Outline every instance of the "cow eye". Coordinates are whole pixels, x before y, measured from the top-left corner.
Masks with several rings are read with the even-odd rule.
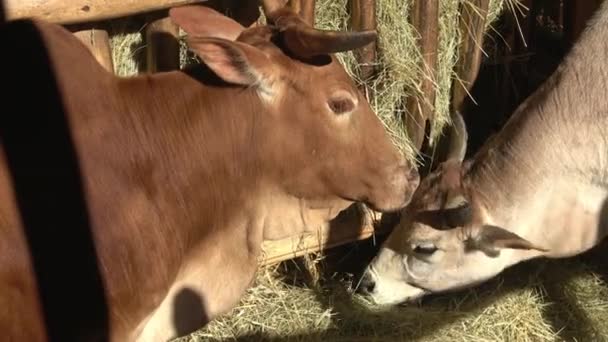
[[[344,114],[353,111],[355,105],[350,96],[341,95],[339,96],[335,96],[329,99],[328,104],[329,107],[332,112],[338,115]]]
[[[422,255],[429,256],[433,254],[438,250],[436,246],[434,244],[430,243],[420,243],[422,244],[417,244],[413,246],[413,252],[417,254]]]

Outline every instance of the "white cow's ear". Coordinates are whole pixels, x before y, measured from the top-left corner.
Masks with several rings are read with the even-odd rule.
[[[536,245],[514,233],[503,228],[491,225],[484,225],[478,232],[467,241],[467,247],[470,249],[479,250],[492,257],[495,257],[499,255],[501,249],[516,249],[537,250],[545,253],[547,250]]]

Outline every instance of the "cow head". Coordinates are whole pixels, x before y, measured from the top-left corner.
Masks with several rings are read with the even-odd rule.
[[[341,200],[344,204],[362,200],[378,211],[390,211],[399,209],[406,205],[418,184],[418,173],[414,166],[406,161],[393,145],[387,132],[365,98],[332,53],[360,48],[376,39],[375,31],[351,32],[322,31],[313,28],[288,8],[266,0],[263,6],[269,24],[245,28],[235,21],[204,6],[190,6],[174,8],[169,12],[172,20],[188,33],[188,44],[206,66],[225,82],[249,91],[254,90],[263,106],[258,125],[264,129],[267,164],[273,166],[267,170],[276,179],[280,179],[282,190],[296,197],[320,202]]]
[[[423,180],[413,196],[410,204],[402,211],[401,220],[384,243],[379,252],[366,269],[360,282],[359,289],[370,296],[378,304],[397,304],[418,299],[427,294],[459,289],[476,285],[498,274],[507,266],[507,260],[501,257],[500,250],[509,249],[544,250],[506,229],[492,225],[491,220],[480,201],[478,195],[469,183],[466,176],[471,166],[471,161],[464,161],[467,135],[464,122],[457,112],[454,128],[461,141],[455,144],[457,150],[448,154],[449,158],[441,164]]]

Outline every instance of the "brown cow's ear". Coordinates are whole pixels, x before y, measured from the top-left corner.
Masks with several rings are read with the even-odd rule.
[[[176,7],[169,10],[169,15],[173,22],[180,27],[191,37],[213,37],[226,39],[232,41],[236,40],[244,29],[243,26],[234,20],[208,7],[196,5]]]
[[[516,234],[500,227],[489,225],[484,225],[479,231],[477,235],[468,240],[468,246],[470,249],[474,249],[482,251],[489,256],[497,257],[501,249],[516,249],[535,250],[543,252],[547,252],[548,250],[537,246]]]
[[[202,61],[222,79],[229,83],[248,86],[259,86],[263,87],[268,84],[267,80],[273,65],[269,58],[260,50],[252,46],[238,42],[234,42],[216,38],[190,38],[187,43],[193,51],[200,57]]]

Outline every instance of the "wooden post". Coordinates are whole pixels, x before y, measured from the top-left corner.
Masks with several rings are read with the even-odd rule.
[[[71,24],[98,21],[110,19],[159,10],[188,4],[204,2],[204,0],[139,0],[135,1],[113,0],[4,0],[6,15],[9,20],[34,17],[43,19],[51,22],[63,24]]]
[[[86,45],[100,64],[107,70],[114,73],[114,70],[112,56],[109,40],[108,32],[104,30],[94,29],[88,29],[72,33]]]
[[[303,20],[311,26],[314,26],[314,13],[316,0],[291,0],[287,3],[292,10],[297,13],[301,16]]]
[[[471,89],[472,85],[477,77],[481,63],[482,46],[488,12],[489,0],[473,0],[463,3],[461,9],[461,13],[459,21],[459,28],[461,36],[463,39],[459,49],[458,63],[455,68],[455,72],[457,77],[452,86],[451,111],[461,110],[462,103]]]
[[[431,121],[433,117],[435,97],[434,81],[437,73],[438,42],[439,0],[415,0],[410,19],[411,23],[420,35],[418,46],[423,58],[423,65],[421,66],[424,71],[424,78],[420,81],[421,85],[422,93],[421,97],[414,96],[407,99],[406,107],[409,114],[405,115],[404,120],[410,140],[417,149],[421,148],[423,141],[427,120]]]
[[[315,15],[315,10],[316,0],[300,0],[301,2],[300,14],[304,21],[308,23],[310,26],[314,26]]]
[[[350,0],[351,14],[351,24],[354,30],[358,31],[367,30],[376,30],[376,0]],[[375,71],[376,53],[376,42],[373,42],[357,50],[355,54],[359,63],[361,72],[360,78],[365,81],[373,76]]]
[[[165,71],[176,70],[180,69],[180,48],[178,39],[179,29],[168,17],[154,20],[146,28],[147,56],[147,70],[152,73]]]

